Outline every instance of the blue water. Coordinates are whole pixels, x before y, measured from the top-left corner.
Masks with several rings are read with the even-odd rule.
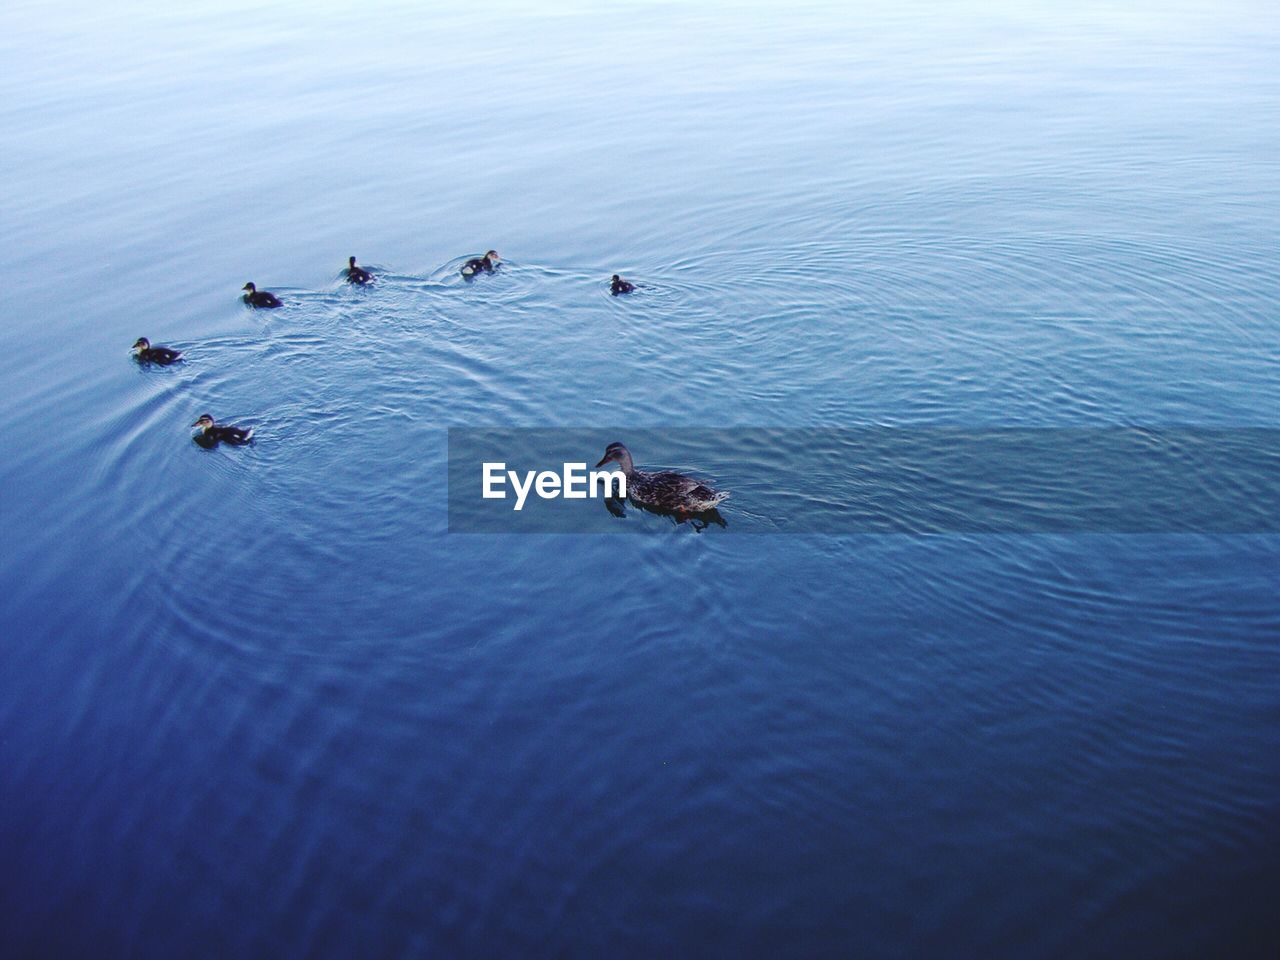
[[[626,2],[553,11],[496,2],[432,12],[413,5],[32,4],[0,7],[0,139],[6,271],[0,290],[0,510],[0,950],[16,956],[621,955],[1274,956],[1280,937],[1280,537],[1273,535],[729,535],[770,520],[746,493],[769,484],[767,459],[716,444],[676,464],[745,492],[725,504],[725,530],[629,513],[652,537],[448,534],[447,427],[995,427],[1280,426],[1280,16],[1269,3],[789,6]],[[202,412],[257,427],[254,447],[201,451],[186,426]],[[181,367],[140,369],[127,353],[138,335],[189,351]],[[508,260],[498,275],[463,284],[456,264],[493,246]],[[236,299],[248,279],[285,297],[282,311],[251,312]],[[382,274],[368,291],[339,281],[350,254]],[[786,465],[796,500],[824,501],[801,462]],[[606,278],[617,271],[646,284],[633,298],[609,298]]]

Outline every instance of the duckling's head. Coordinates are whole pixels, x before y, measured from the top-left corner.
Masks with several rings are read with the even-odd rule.
[[[243,290],[251,293],[255,292],[256,288],[254,282],[247,282],[242,289]]]
[[[356,265],[356,259],[354,255],[349,258],[349,267],[354,269]]]
[[[611,278],[611,282],[616,284],[622,281],[620,275],[615,273]]]
[[[633,470],[632,455],[626,446],[618,441],[608,445],[601,460],[596,465],[596,469],[610,462],[616,462],[620,464],[624,472],[629,473]]]
[[[210,414],[203,414],[191,426],[198,427],[202,433],[215,425],[215,421]]]
[[[144,350],[149,349],[151,345],[149,339],[145,337],[141,337],[137,339],[132,348],[134,350]]]
[[[498,253],[494,250],[490,250],[485,254],[485,259],[494,265],[498,264],[501,259]]]

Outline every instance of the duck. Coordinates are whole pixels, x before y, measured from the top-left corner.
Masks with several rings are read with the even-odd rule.
[[[148,338],[140,336],[132,347],[136,359],[142,363],[154,363],[160,365],[168,365],[180,360],[182,352],[163,346],[152,346]]]
[[[353,256],[349,257],[346,279],[349,283],[359,285],[364,285],[373,281],[373,275],[366,270],[356,265],[356,258]]]
[[[463,264],[460,273],[465,277],[471,277],[481,272],[492,273],[502,260],[495,250],[490,250],[482,257],[470,259]]]
[[[245,291],[243,298],[245,303],[255,308],[276,308],[282,306],[280,299],[274,294],[268,291],[258,291],[253,282],[247,282],[242,289]]]
[[[617,274],[613,274],[611,280],[611,294],[615,296],[622,294],[627,294],[635,291],[635,284],[622,278]]]
[[[215,446],[220,442],[238,446],[249,443],[253,437],[253,429],[216,424],[212,416],[208,414],[203,414],[191,425],[200,429],[193,439],[202,446],[209,447]]]
[[[626,476],[627,497],[642,507],[683,516],[706,513],[713,510],[731,494],[727,491],[718,491],[696,479],[674,471],[649,472],[636,469],[629,449],[619,441],[608,445],[596,469],[610,462],[617,462]]]

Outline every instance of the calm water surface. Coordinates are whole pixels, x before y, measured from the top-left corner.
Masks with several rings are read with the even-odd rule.
[[[447,427],[1280,427],[1280,17],[1268,3],[804,6],[632,3],[542,11],[499,3],[435,13],[410,5],[39,5],[19,0],[0,8],[0,152],[5,158],[0,417],[4,547],[0,565],[0,943],[20,955],[689,955],[1274,956],[1280,937],[1280,536],[731,536],[767,519],[748,497],[727,503],[728,528],[695,532],[643,514],[655,537],[447,534]],[[676,463],[745,491],[768,483],[767,460],[716,444]],[[203,412],[258,427],[255,447],[205,452],[186,426]],[[127,354],[139,334],[190,351],[182,367],[142,370]],[[464,285],[456,264],[493,246],[510,262],[500,275]],[[284,310],[254,314],[236,300],[246,279],[285,297]],[[795,499],[823,500],[800,451],[785,471]],[[339,282],[351,253],[383,275],[366,291]],[[606,296],[615,270],[647,285],[628,301]]]

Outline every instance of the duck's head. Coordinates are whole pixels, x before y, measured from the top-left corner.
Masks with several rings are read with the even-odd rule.
[[[242,289],[243,290],[251,293],[256,291],[255,283],[251,282],[247,282]]]
[[[620,464],[624,472],[630,473],[633,468],[632,455],[626,446],[618,441],[608,445],[601,460],[596,465],[596,469],[610,462],[616,462]]]
[[[215,421],[210,414],[202,414],[191,426],[199,428],[202,433],[215,425]]]
[[[149,349],[151,345],[149,339],[145,337],[141,337],[136,340],[131,349],[136,351]]]
[[[497,265],[501,260],[499,254],[494,250],[490,250],[485,254],[485,258],[491,265]]]
[[[615,273],[611,278],[611,282],[614,284],[620,283],[621,279],[620,275]]]
[[[349,259],[349,267],[354,269],[356,265],[356,257],[352,255]]]

